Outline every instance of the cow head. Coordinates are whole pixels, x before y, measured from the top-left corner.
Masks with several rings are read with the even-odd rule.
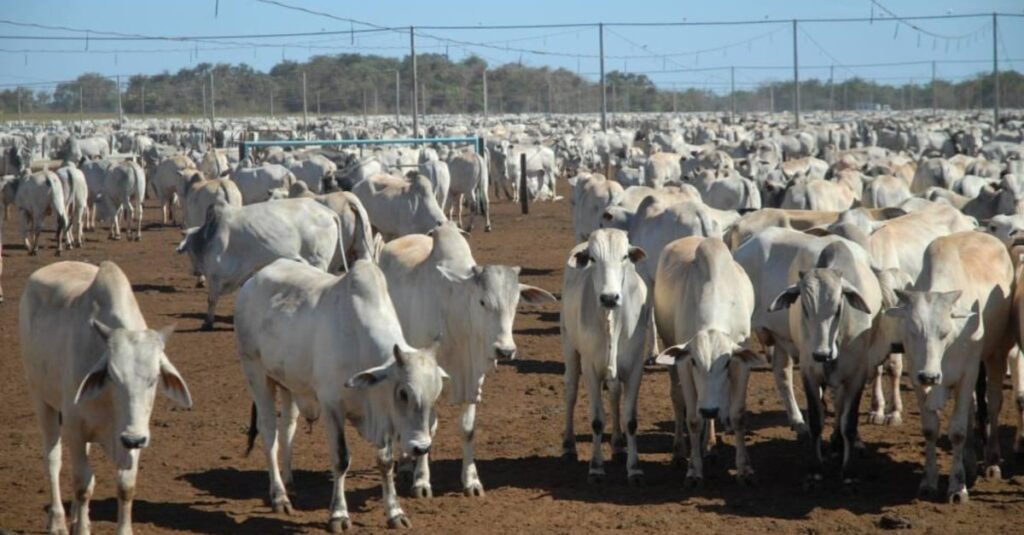
[[[627,234],[623,231],[615,229],[600,229],[590,234],[586,247],[572,255],[569,260],[569,266],[578,269],[593,269],[593,290],[602,306],[608,309],[618,308],[622,301],[622,294],[627,274],[635,269],[633,265],[647,256],[642,248],[629,245]]]
[[[680,381],[691,381],[697,392],[697,404],[700,415],[708,419],[714,419],[719,416],[721,408],[727,408],[729,403],[730,383],[730,376],[740,372],[740,367],[747,368],[760,359],[757,354],[740,346],[727,334],[714,329],[700,330],[693,338],[685,343],[666,348],[656,359],[656,363],[678,367]]]
[[[769,313],[791,307],[799,298],[801,306],[800,326],[804,348],[817,363],[833,362],[839,356],[839,331],[845,306],[849,306],[866,314],[871,314],[870,308],[856,288],[846,280],[838,270],[831,268],[816,268],[807,272],[800,273],[800,280],[785,290],[773,300],[769,308]]]
[[[418,233],[424,233],[446,222],[447,218],[437,202],[432,185],[426,177],[419,175],[410,181],[408,191],[408,198],[409,212],[402,215],[411,218],[411,232]]]
[[[885,314],[902,319],[903,349],[911,364],[910,376],[915,383],[927,387],[942,384],[942,360],[946,351],[962,332],[971,332],[973,340],[980,340],[984,330],[976,312],[977,302],[973,303],[975,310],[969,310],[959,302],[962,292],[958,290],[943,292],[894,290],[900,304],[887,310]]]
[[[191,407],[192,400],[185,382],[164,352],[167,341],[175,327],[171,326],[158,330],[133,330],[111,327],[93,318],[90,323],[105,345],[105,351],[80,383],[75,398],[76,405],[86,403],[106,395],[112,410],[111,420],[116,437],[115,446],[115,461],[120,465],[131,455],[129,451],[147,447],[150,438],[149,421],[157,388],[183,409]]]
[[[417,457],[428,453],[432,443],[432,432],[436,419],[434,406],[443,388],[443,380],[448,379],[448,375],[437,363],[435,356],[437,346],[424,350],[405,348],[396,343],[392,349],[393,359],[386,364],[357,373],[347,380],[345,387],[358,389],[379,388],[388,391],[386,413],[395,432],[400,439],[400,446],[403,453]]]

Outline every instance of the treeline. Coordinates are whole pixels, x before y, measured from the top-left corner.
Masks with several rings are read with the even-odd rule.
[[[408,113],[412,110],[411,61],[373,55],[343,54],[314,56],[305,62],[283,61],[264,74],[245,64],[201,64],[172,73],[131,77],[122,81],[121,103],[126,114],[200,115],[209,112],[211,98],[217,114],[293,114],[303,112],[303,72],[306,77],[306,105],[309,113],[380,114]],[[456,62],[441,54],[417,55],[420,113],[482,113],[484,106],[484,72],[487,79],[487,104],[489,113],[551,112],[556,114],[600,111],[600,86],[568,70],[526,66],[513,63],[492,67],[476,56]],[[995,81],[990,73],[957,82],[941,81],[923,84],[885,85],[856,77],[831,86],[826,81],[811,79],[800,83],[802,110],[853,109],[876,105],[900,109],[931,107],[934,93],[937,107],[959,109],[992,107]],[[610,111],[726,111],[735,103],[737,111],[792,110],[793,82],[772,82],[731,93],[698,87],[679,90],[659,89],[645,74],[612,71],[607,74],[608,104]],[[0,91],[0,112],[6,117],[21,113],[109,114],[117,112],[117,81],[94,73],[87,73],[50,91],[16,87]],[[1001,105],[1007,108],[1024,107],[1024,76],[1015,71],[1001,71]]]

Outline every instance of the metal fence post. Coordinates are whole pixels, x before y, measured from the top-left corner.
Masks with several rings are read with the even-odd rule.
[[[792,19],[793,50],[794,90],[793,101],[795,124],[796,129],[800,127],[800,97],[799,74],[798,54],[797,19]]]
[[[1000,83],[998,65],[998,52],[997,41],[998,37],[997,14],[993,12],[992,16],[993,34],[993,66],[994,86],[993,115],[994,119],[993,126],[993,134],[998,128],[1000,109]]]
[[[601,125],[602,131],[607,131],[607,98],[605,74],[604,47],[604,27],[603,23],[598,23],[599,33],[599,44],[600,66],[601,109]]]
[[[418,101],[419,93],[418,82],[417,63],[415,47],[415,31],[412,25],[409,29],[410,35],[411,65],[412,69],[412,81],[413,125],[413,138],[419,137],[418,122]]]
[[[527,187],[527,171],[526,167],[527,163],[527,158],[525,153],[520,153],[520,183],[519,190],[521,209],[522,214],[529,214],[529,193]]]

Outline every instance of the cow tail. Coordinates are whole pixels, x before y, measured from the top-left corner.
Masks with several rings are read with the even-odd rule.
[[[257,417],[257,408],[254,401],[251,406],[250,424],[247,433],[247,447],[244,456],[248,456],[254,448],[256,438],[258,434]]]
[[[351,197],[349,205],[356,216],[359,228],[356,230],[357,234],[356,239],[362,239],[364,248],[364,257],[372,260],[376,262],[377,258],[374,253],[374,246],[372,234],[372,228],[367,211],[363,205],[354,194]]]
[[[487,167],[487,163],[484,158],[478,155],[479,161],[479,168],[477,180],[476,195],[476,204],[478,212],[486,217],[488,216],[489,206],[487,197],[489,186],[489,171]]]
[[[335,219],[338,235],[338,254],[340,254],[343,268],[346,274],[349,270],[346,251],[343,241],[343,227],[340,216],[335,215]]]

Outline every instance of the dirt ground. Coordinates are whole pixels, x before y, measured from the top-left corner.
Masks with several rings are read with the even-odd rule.
[[[844,492],[835,476],[813,493],[801,489],[807,450],[795,443],[767,369],[754,372],[747,399],[751,415],[750,454],[761,483],[755,488],[740,487],[731,477],[734,437],[727,436],[702,490],[683,490],[683,472],[670,464],[672,421],[666,371],[653,366],[646,371],[640,399],[640,452],[647,485],[637,489],[626,485],[624,465],[609,463],[608,481],[596,487],[585,482],[590,443],[583,388],[577,411],[579,463],[567,463],[559,458],[563,409],[558,304],[521,308],[514,329],[520,357],[500,365],[488,378],[477,420],[477,459],[486,498],[464,498],[459,481],[461,450],[457,429],[458,409],[443,403],[433,455],[433,500],[411,499],[404,484],[402,504],[417,532],[448,533],[651,531],[828,533],[871,531],[889,523],[882,518],[903,519],[917,532],[1019,533],[1024,507],[1024,473],[1013,457],[1009,390],[1003,413],[1002,443],[1007,460],[1002,481],[979,480],[969,504],[957,507],[916,498],[923,457],[918,415],[911,390],[904,388],[905,424],[898,428],[863,425],[865,478],[855,493]],[[324,528],[331,491],[328,457],[322,424],[300,430],[296,440],[294,515],[273,514],[265,501],[269,487],[262,452],[243,457],[250,402],[237,361],[230,323],[233,298],[222,299],[216,332],[197,332],[205,305],[205,290],[195,288],[184,257],[174,254],[180,231],[158,226],[159,210],[149,206],[142,243],[109,242],[101,231],[88,234],[87,248],[70,252],[63,258],[95,262],[111,258],[128,274],[149,325],[178,324],[167,353],[189,383],[196,406],[190,411],[175,410],[161,397],[152,416],[152,445],[142,453],[134,515],[136,533],[314,533]],[[34,270],[55,260],[52,232],[46,235],[46,250],[32,258],[17,244],[17,224],[13,217],[4,225],[6,302],[0,312],[0,529],[38,533],[45,528],[46,481],[37,428],[24,383],[17,336],[17,304],[25,279]],[[494,203],[494,233],[473,232],[470,241],[478,262],[522,265],[522,281],[560,294],[562,267],[573,240],[567,202],[535,204],[529,216],[521,216],[517,205]],[[372,449],[360,438],[352,438],[353,462],[347,485],[349,506],[356,531],[383,530],[386,525]],[[92,513],[96,533],[112,532],[117,518],[113,471],[98,449],[92,450],[97,483]],[[62,486],[65,500],[71,499],[69,468],[66,454]],[[948,440],[942,440],[940,465],[943,475],[949,467]]]

